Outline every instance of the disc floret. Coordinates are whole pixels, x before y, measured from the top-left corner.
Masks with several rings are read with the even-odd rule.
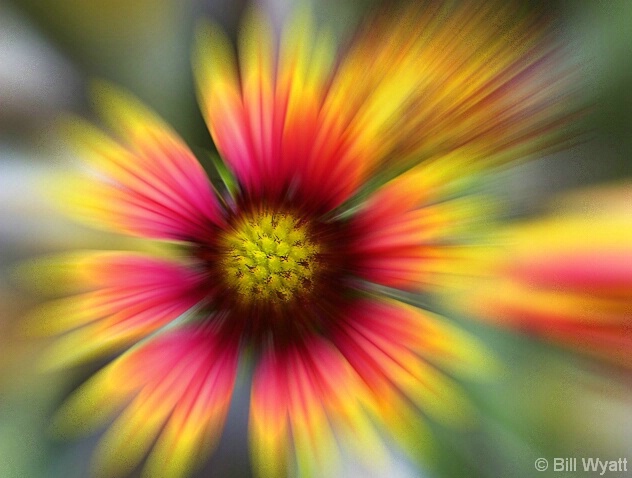
[[[318,268],[319,245],[313,240],[308,222],[289,213],[264,211],[238,219],[233,227],[224,237],[224,256],[222,263],[227,284],[245,299],[254,301],[287,302],[310,291]]]

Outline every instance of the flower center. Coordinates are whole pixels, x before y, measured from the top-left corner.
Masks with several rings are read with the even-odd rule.
[[[287,302],[311,290],[314,276],[318,268],[319,245],[313,241],[309,225],[306,221],[284,212],[271,212],[265,211],[248,215],[238,219],[230,231],[226,232],[223,238],[224,253],[221,262],[226,282],[228,286],[246,299],[252,301]]]

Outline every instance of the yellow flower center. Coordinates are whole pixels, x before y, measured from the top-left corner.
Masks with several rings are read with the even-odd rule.
[[[238,292],[244,299],[256,301],[287,302],[311,289],[314,276],[318,268],[318,256],[320,248],[312,239],[309,226],[305,221],[283,212],[269,212],[265,211],[240,218],[229,232],[223,238],[224,252],[222,262],[226,282],[230,288]]]

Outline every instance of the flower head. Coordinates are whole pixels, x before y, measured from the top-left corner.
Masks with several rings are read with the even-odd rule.
[[[91,169],[69,184],[65,201],[76,215],[96,226],[158,242],[153,252],[99,252],[80,255],[69,270],[74,295],[49,305],[39,319],[64,332],[48,357],[59,365],[127,350],[85,384],[63,408],[60,421],[68,428],[98,426],[120,413],[102,440],[95,469],[106,476],[125,475],[147,456],[145,476],[185,476],[208,455],[222,430],[241,357],[252,357],[253,371],[250,412],[250,436],[254,467],[261,476],[307,475],[334,462],[339,442],[371,458],[379,454],[381,425],[405,446],[418,445],[415,434],[424,432],[426,418],[452,423],[464,417],[467,407],[456,386],[444,371],[481,371],[490,361],[475,341],[436,314],[404,303],[396,290],[431,292],[465,272],[474,253],[468,231],[480,222],[482,203],[472,197],[466,181],[474,181],[488,166],[530,155],[556,143],[555,134],[567,118],[560,107],[565,77],[554,67],[556,51],[546,41],[539,19],[511,6],[488,6],[413,8],[377,18],[360,29],[346,49],[337,49],[327,34],[317,33],[309,15],[300,13],[276,36],[261,14],[250,15],[240,36],[237,62],[230,42],[218,28],[208,26],[199,32],[194,60],[201,106],[215,144],[235,183],[225,195],[216,192],[193,154],[178,136],[137,101],[106,86],[95,95],[116,139],[82,123],[72,127]]]

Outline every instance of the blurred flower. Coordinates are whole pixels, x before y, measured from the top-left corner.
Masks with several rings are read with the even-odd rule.
[[[558,211],[548,217],[510,226],[499,235],[505,245],[492,260],[491,279],[477,289],[469,304],[482,318],[557,342],[627,367],[632,367],[630,348],[632,344],[632,186],[627,185],[583,191],[565,199]]]
[[[483,373],[492,364],[477,342],[436,314],[397,301],[395,290],[426,293],[449,286],[456,275],[465,274],[477,250],[472,230],[485,223],[486,204],[473,192],[484,169],[559,146],[561,128],[570,118],[562,106],[568,94],[567,76],[559,66],[559,51],[548,42],[541,18],[510,3],[486,6],[412,8],[367,22],[340,54],[327,32],[316,32],[309,14],[296,14],[277,35],[259,13],[249,17],[240,36],[238,63],[227,37],[213,26],[200,31],[194,60],[202,111],[223,161],[216,164],[224,183],[214,189],[194,155],[174,132],[132,98],[101,85],[95,95],[117,140],[80,121],[70,127],[88,165],[77,177],[63,181],[64,201],[72,213],[93,225],[141,238],[138,252],[90,252],[51,261],[47,280],[42,266],[37,273],[45,288],[60,289],[69,296],[50,303],[33,319],[36,329],[62,334],[45,359],[50,366],[67,365],[129,349],[93,377],[69,401],[59,415],[59,426],[72,431],[101,426],[120,412],[101,442],[94,470],[105,477],[129,474],[146,456],[145,476],[184,476],[211,452],[225,420],[241,357],[254,363],[250,411],[251,450],[255,469],[261,476],[332,474],[339,444],[379,462],[381,443],[378,431],[387,431],[405,447],[419,448],[428,418],[451,424],[467,418],[467,404],[447,373]]]

